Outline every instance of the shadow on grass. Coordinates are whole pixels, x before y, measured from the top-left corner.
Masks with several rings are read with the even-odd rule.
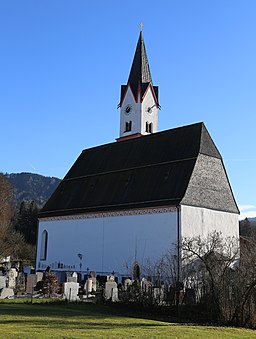
[[[40,317],[41,319],[49,317],[57,320],[62,318],[67,319],[74,320],[74,318],[79,318],[80,321],[84,321],[96,318],[100,320],[121,317],[141,319],[150,319],[150,317],[146,316],[144,318],[143,314],[128,310],[127,313],[124,308],[120,308],[114,305],[106,305],[84,304],[65,303],[61,304],[56,304],[52,303],[46,304],[47,303],[37,304],[39,303],[31,304],[19,304],[15,303],[13,304],[9,303],[0,303],[0,315],[10,316],[15,321],[14,317],[31,317],[33,320],[33,317]],[[2,323],[2,319],[0,318],[0,319]]]
[[[20,316],[58,316],[56,317],[65,316],[71,317],[84,316],[100,316],[104,316],[104,314],[108,314],[107,310],[100,308],[96,307],[92,308],[87,306],[92,306],[90,305],[68,304],[60,304],[62,305],[52,303],[48,304],[20,304],[0,303],[0,314],[15,316],[15,315]]]
[[[8,316],[34,316],[58,318],[59,317],[72,319],[78,317],[98,317],[96,319],[116,317],[122,317],[151,320],[184,324],[184,320],[182,321],[167,313],[163,314],[154,312],[150,310],[139,309],[133,305],[115,304],[93,304],[75,303],[59,302],[61,301],[47,303],[39,301],[35,303],[10,303],[9,301],[6,303],[0,303],[0,314]]]
[[[41,318],[41,319],[32,318],[27,320],[26,319],[14,320],[13,319],[7,320],[1,320],[1,325],[16,325],[36,327],[38,328],[42,327],[53,328],[57,328],[61,327],[63,329],[67,328],[68,329],[98,329],[105,330],[116,328],[124,329],[137,328],[151,328],[162,327],[169,326],[162,323],[155,323],[139,322],[141,323],[122,321],[118,322],[114,321],[115,322],[107,321],[109,322],[103,321],[93,321],[89,319],[79,319],[76,321],[61,320],[59,319],[54,320]]]

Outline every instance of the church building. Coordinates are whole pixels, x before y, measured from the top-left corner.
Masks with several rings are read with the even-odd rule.
[[[120,109],[120,134],[115,142],[83,150],[56,190],[42,209],[39,219],[36,267],[37,271],[44,270],[49,266],[53,271],[62,272],[91,270],[102,276],[110,275],[113,270],[119,278],[132,274],[130,269],[135,262],[142,266],[149,259],[153,261],[159,259],[184,237],[205,236],[214,231],[221,231],[223,236],[239,236],[238,216],[239,212],[221,156],[206,127],[202,122],[158,132],[158,112],[160,108],[158,94],[158,87],[153,84],[142,32],[140,33],[127,84],[121,86]]]

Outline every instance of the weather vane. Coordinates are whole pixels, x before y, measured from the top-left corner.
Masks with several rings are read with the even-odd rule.
[[[144,25],[142,24],[144,23],[141,23],[139,24],[140,28],[141,33],[142,31],[142,29]]]

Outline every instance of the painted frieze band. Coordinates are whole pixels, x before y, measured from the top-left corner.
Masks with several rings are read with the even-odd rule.
[[[115,217],[126,216],[140,215],[165,213],[176,212],[176,206],[172,206],[170,207],[149,208],[145,209],[137,209],[122,211],[101,212],[95,213],[90,213],[73,215],[63,216],[56,216],[52,217],[40,218],[40,222],[52,221],[63,220],[80,220],[84,219],[101,218]]]

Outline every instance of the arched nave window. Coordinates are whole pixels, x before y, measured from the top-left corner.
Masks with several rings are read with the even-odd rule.
[[[48,233],[45,229],[42,233],[41,241],[41,245],[40,260],[46,260],[47,254],[48,237]]]

